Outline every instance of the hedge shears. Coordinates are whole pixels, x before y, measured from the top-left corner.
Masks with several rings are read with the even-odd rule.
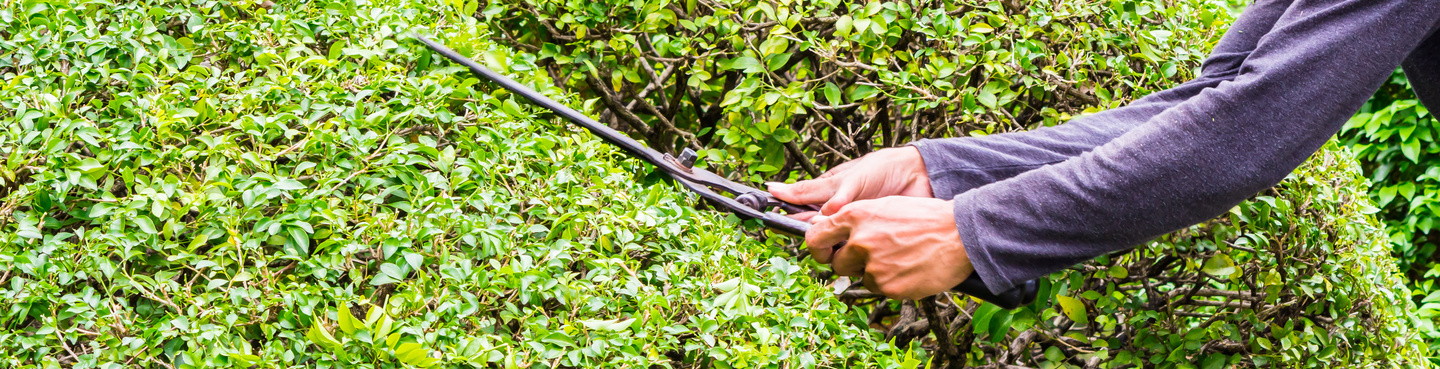
[[[768,228],[789,235],[803,237],[810,227],[809,223],[790,218],[772,210],[779,209],[789,214],[819,210],[818,206],[791,204],[778,200],[768,192],[729,180],[705,169],[694,166],[699,155],[688,147],[680,152],[678,157],[649,148],[634,139],[541,94],[505,76],[490,70],[446,47],[422,36],[414,36],[435,52],[468,68],[472,73],[501,87],[584,128],[609,143],[619,147],[631,156],[649,163],[686,188],[713,202],[718,209],[730,212],[744,219],[758,219]],[[1038,292],[1037,282],[1033,280],[1003,293],[995,294],[988,290],[978,275],[973,275],[952,290],[993,303],[1003,308],[1011,309],[1033,302]]]

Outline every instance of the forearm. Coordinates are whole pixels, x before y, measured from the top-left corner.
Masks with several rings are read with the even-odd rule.
[[[1151,94],[1120,108],[1080,117],[1062,125],[1023,132],[977,137],[925,140],[912,143],[922,154],[936,197],[947,198],[980,186],[1009,178],[1046,165],[1062,162],[1090,151],[1149,121],[1158,114],[1198,95],[1207,88],[1216,88],[1240,74],[1242,63],[1251,53],[1264,35],[1269,32],[1291,3],[1285,0],[1268,0],[1252,4],[1217,44],[1204,62],[1201,75],[1176,87]]]
[[[980,186],[1005,179],[1047,165],[1064,161],[1089,151],[1114,139],[1178,102],[1174,100],[1159,100],[1152,102],[1138,102],[1124,107],[1077,118],[1065,124],[1029,131],[986,136],[921,140],[910,144],[918,149],[923,159],[932,190],[936,198],[948,198]]]
[[[1383,81],[1434,24],[1435,5],[1428,1],[1388,1],[1356,0],[1323,3],[1297,2],[1245,61],[1240,75],[1169,109],[1088,153],[962,193],[954,198],[957,227],[971,261],[992,291],[1006,290],[1021,281],[1035,278],[1099,255],[1132,247],[1154,237],[1217,216],[1254,193],[1277,183],[1330,138]]]

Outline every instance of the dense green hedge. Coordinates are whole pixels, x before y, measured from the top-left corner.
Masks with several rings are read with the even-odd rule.
[[[476,24],[441,3],[320,1],[311,3],[138,2],[7,6],[3,11],[3,89],[4,218],[0,238],[0,367],[173,367],[238,366],[401,367],[401,363],[488,366],[645,367],[656,363],[715,360],[744,368],[782,362],[802,365],[896,367],[917,353],[892,349],[865,328],[858,312],[839,302],[784,253],[733,231],[734,222],[693,208],[685,195],[670,184],[642,185],[647,169],[593,138],[553,122],[534,120],[510,98],[474,90],[467,71],[437,67],[403,34],[432,31],[467,52],[501,51],[482,41],[464,41]]]
[[[503,24],[493,37],[530,53],[514,58],[529,68],[542,68],[563,86],[593,98],[602,118],[663,148],[707,146],[714,164],[751,174],[750,178],[791,179],[802,169],[812,174],[832,164],[916,138],[981,134],[1055,124],[1098,106],[1112,106],[1187,79],[1231,18],[1234,3],[1209,1],[1018,2],[921,2],[611,1],[573,2],[536,0],[495,3],[476,16]],[[889,302],[874,305],[869,320],[901,343],[937,331],[936,357],[956,365],[994,362],[1123,366],[1154,359],[1153,364],[1214,366],[1238,360],[1258,364],[1279,361],[1306,366],[1384,362],[1391,351],[1400,366],[1422,355],[1408,316],[1408,292],[1385,253],[1385,233],[1367,214],[1364,187],[1349,156],[1331,146],[1287,185],[1236,208],[1231,219],[1185,230],[1133,253],[1088,264],[1078,272],[1056,274],[1041,303],[1011,313],[972,304]],[[1346,317],[1382,317],[1360,330]],[[1327,265],[1338,258],[1363,268],[1346,270]],[[925,329],[928,319],[943,319],[948,329]],[[872,305],[876,300],[847,298],[849,302]],[[1155,334],[1182,331],[1183,337]]]
[[[482,84],[403,37],[413,31],[432,35],[582,109],[613,106],[568,83],[585,77],[543,65],[555,59],[496,46],[489,38],[507,39],[485,17],[504,18],[506,5],[461,1],[292,2],[148,1],[78,3],[28,0],[0,6],[0,228],[0,364],[6,367],[621,367],[917,367],[933,357],[978,365],[1000,362],[1039,367],[1212,367],[1284,362],[1284,366],[1407,366],[1423,353],[1405,316],[1410,306],[1363,199],[1364,187],[1346,153],[1330,146],[1281,187],[1236,209],[1229,218],[1192,228],[1130,254],[1100,260],[1050,278],[1044,299],[1010,313],[957,296],[914,302],[885,301],[853,289],[836,298],[827,285],[823,266],[791,257],[792,239],[737,232],[737,220],[697,209],[694,198],[646,174],[650,170],[599,141]],[[1107,45],[1058,74],[1090,69],[1099,88],[1076,82],[1076,91],[1108,106],[1184,78],[1228,18],[1223,4],[1114,2],[1095,5],[1061,1],[1054,9],[1072,9],[1071,24],[1051,27],[1048,43]],[[910,137],[1057,123],[1086,106],[1045,97],[1060,86],[1032,78],[997,79],[1013,52],[979,74],[997,80],[946,92],[952,98],[978,97],[975,107],[934,107],[957,121],[891,137],[791,126],[798,141],[860,138],[814,168]],[[782,176],[792,159],[770,159],[778,142],[738,116],[776,110],[757,86],[746,109],[725,107],[726,130],[711,146],[723,167],[771,160],[775,169],[746,165],[747,175]],[[964,8],[994,28],[980,35],[985,55],[1000,56],[1022,44],[1007,19],[1047,9],[996,6]],[[901,112],[926,100],[893,98],[895,80],[877,80],[873,95],[848,82],[837,100],[858,97],[850,116],[875,118],[886,104]],[[1156,37],[1154,22],[1173,27],[1171,48],[1146,52],[1127,36]],[[784,104],[818,107],[827,87]],[[878,17],[906,25],[904,13],[882,6]],[[928,336],[928,321],[945,320],[941,336]],[[703,106],[724,96],[714,91],[699,95]],[[724,72],[754,80],[749,66]]]
[[[597,100],[603,120],[646,139],[654,148],[708,147],[712,165],[734,167],[759,178],[786,179],[797,173],[816,175],[824,168],[880,148],[898,145],[918,138],[983,134],[1057,124],[1090,106],[1113,106],[1189,78],[1232,18],[1229,2],[1217,0],[1149,1],[966,2],[962,1],[846,1],[664,0],[532,1],[512,0],[485,6],[478,15],[499,25],[490,36],[526,52],[514,62],[547,71],[557,83]]]

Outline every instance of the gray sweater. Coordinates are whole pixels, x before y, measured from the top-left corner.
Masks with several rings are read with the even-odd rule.
[[[1097,256],[1130,248],[1172,231],[1216,217],[1252,195],[1278,183],[1332,137],[1402,62],[1416,90],[1430,107],[1440,102],[1440,37],[1430,37],[1440,19],[1440,0],[1258,0],[1241,15],[1204,62],[1199,78],[1145,97],[1123,107],[1075,119],[1066,124],[1031,131],[978,137],[926,140],[911,143],[920,150],[937,198],[954,198],[954,213],[961,239],[977,272],[991,291],[999,292]]]

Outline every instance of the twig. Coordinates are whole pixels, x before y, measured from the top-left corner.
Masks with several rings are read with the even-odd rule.
[[[271,160],[277,159],[299,148],[309,141],[309,135],[298,142],[283,150],[273,155]]]
[[[802,150],[794,140],[785,142],[784,146],[801,166],[808,173],[814,178],[817,178],[822,174],[814,165],[809,158],[804,155]]]
[[[918,303],[928,323],[929,328],[936,337],[936,341],[940,347],[940,352],[944,357],[946,362],[954,366],[959,358],[959,353],[951,338],[947,329],[940,321],[940,317],[936,307],[936,296],[930,296],[921,299]],[[937,355],[931,366],[933,368],[938,368],[939,359],[941,355]]]
[[[599,92],[602,101],[612,112],[633,129],[646,137],[651,137],[651,131],[645,123],[618,102],[618,97],[611,92],[607,85],[598,80],[595,76],[585,73],[586,82]]]

